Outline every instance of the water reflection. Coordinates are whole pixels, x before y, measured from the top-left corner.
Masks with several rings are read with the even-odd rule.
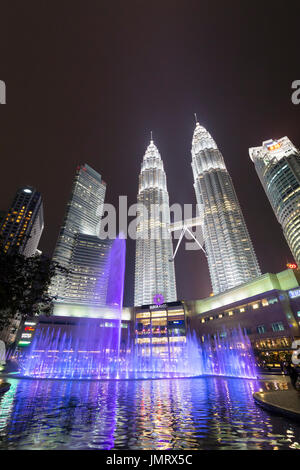
[[[109,381],[105,382],[36,380],[25,380],[9,379],[12,388],[0,400],[0,449],[158,449],[268,449],[299,448],[300,434],[300,426],[283,418],[271,415],[254,404],[252,393],[260,389],[287,389],[287,382],[283,379],[261,383],[257,381],[212,377],[208,378],[138,381]]]

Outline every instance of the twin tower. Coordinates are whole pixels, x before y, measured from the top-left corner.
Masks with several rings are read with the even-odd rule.
[[[198,207],[203,207],[203,217],[202,230],[213,292],[217,294],[257,277],[261,274],[258,263],[231,178],[226,168],[223,157],[214,140],[206,129],[197,122],[194,132],[192,143],[192,167],[194,179],[194,185]],[[175,273],[170,225],[169,195],[167,189],[166,176],[160,154],[152,139],[143,158],[139,179],[138,202],[138,217],[136,248],[134,305],[137,306],[153,304],[157,295],[163,297],[164,302],[177,301]]]

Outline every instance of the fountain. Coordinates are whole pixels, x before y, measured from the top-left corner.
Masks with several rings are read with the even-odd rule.
[[[112,245],[108,262],[109,276],[106,304],[110,312],[114,311],[113,319],[108,321],[96,319],[79,319],[73,328],[58,327],[49,323],[45,326],[40,322],[30,348],[26,352],[18,351],[14,353],[20,369],[20,376],[34,378],[103,380],[196,377],[208,375],[253,378],[257,376],[250,343],[246,335],[238,328],[230,333],[226,332],[213,338],[202,338],[201,343],[195,333],[188,333],[185,341],[178,345],[174,331],[167,333],[173,337],[168,342],[167,354],[162,354],[160,350],[154,347],[152,341],[141,343],[131,334],[129,325],[125,328],[121,320],[125,267],[125,241],[120,235]]]

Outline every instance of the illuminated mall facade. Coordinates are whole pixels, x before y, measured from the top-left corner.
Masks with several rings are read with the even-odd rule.
[[[196,335],[202,343],[207,338],[229,339],[230,335],[239,328],[246,333],[250,340],[258,363],[266,367],[279,367],[281,362],[290,358],[292,351],[291,347],[294,340],[300,339],[300,270],[287,269],[277,274],[264,274],[248,282],[220,294],[199,300],[170,302],[159,305],[152,304],[139,307],[123,308],[121,323],[122,338],[130,336],[134,344],[143,345],[143,354],[152,354],[166,357],[170,354],[176,354],[180,358],[182,346],[187,340],[187,335]],[[108,310],[106,314],[107,318],[95,318],[87,317],[83,318],[74,306],[67,316],[35,317],[26,321],[19,331],[17,342],[20,347],[29,346],[37,329],[53,326],[60,329],[77,332],[84,331],[85,322],[94,322],[95,329],[107,329],[108,335],[118,322],[117,318],[110,318]],[[28,333],[28,325],[32,329]]]

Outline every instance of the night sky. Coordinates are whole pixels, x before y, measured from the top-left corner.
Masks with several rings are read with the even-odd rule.
[[[186,0],[145,0],[17,1],[1,3],[0,54],[0,79],[7,83],[7,105],[0,107],[0,134],[1,166],[0,209],[8,209],[17,187],[31,184],[43,194],[45,227],[39,247],[44,253],[52,255],[70,192],[76,166],[80,163],[87,163],[100,173],[107,184],[106,202],[118,205],[118,195],[128,195],[128,204],[136,202],[141,161],[152,131],[166,170],[170,203],[195,203],[190,149],[196,111],[200,123],[211,133],[223,155],[234,184],[263,273],[284,270],[286,262],[293,259],[248,155],[248,147],[261,145],[262,141],[287,135],[296,146],[300,146],[299,120],[300,107],[291,103],[291,82],[300,78],[299,51],[299,2]],[[193,299],[205,297],[211,292],[208,270],[205,258],[200,251],[185,251],[182,244],[175,261],[178,299]],[[132,305],[135,249],[135,241],[127,241],[125,304]]]

